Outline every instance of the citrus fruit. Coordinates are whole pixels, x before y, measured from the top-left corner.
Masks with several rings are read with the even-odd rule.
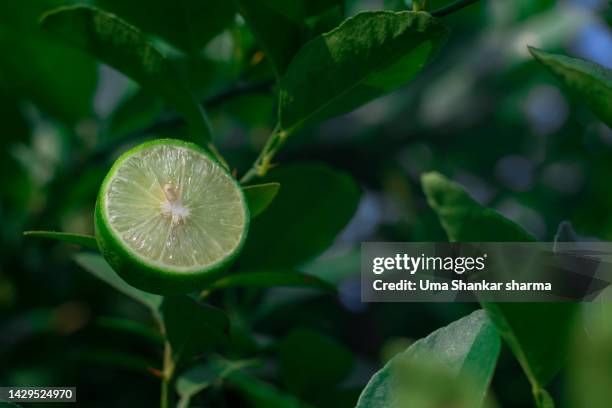
[[[114,164],[101,185],[96,205],[95,217],[96,239],[103,255],[116,272],[131,285],[150,292],[164,294],[198,291],[213,273],[223,271],[239,253],[247,235],[249,214],[245,198],[239,184],[215,159],[197,145],[173,139],[159,139],[142,144],[124,153]]]

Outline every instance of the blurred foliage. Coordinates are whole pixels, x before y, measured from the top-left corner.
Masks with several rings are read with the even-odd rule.
[[[332,95],[352,77],[341,71],[329,77],[309,77],[291,64],[297,51],[311,39],[318,38],[297,56],[313,66],[323,60],[319,35],[361,11],[408,10],[413,4],[404,0],[294,1],[178,1],[83,1],[89,6],[98,6],[142,32],[142,40],[159,51],[171,74],[141,79],[139,70],[117,68],[128,59],[100,55],[98,39],[85,47],[100,59],[75,49],[39,27],[41,14],[76,2],[68,0],[33,0],[0,2],[0,113],[2,126],[0,220],[0,385],[77,385],[80,406],[157,406],[163,353],[157,327],[170,314],[180,315],[169,327],[172,342],[187,350],[176,378],[177,401],[194,406],[313,407],[353,407],[366,384],[390,357],[387,350],[422,350],[432,337],[483,314],[472,304],[361,304],[359,290],[359,244],[363,241],[438,241],[464,239],[499,240],[504,229],[514,239],[551,240],[560,221],[570,219],[580,239],[612,239],[612,197],[606,176],[612,173],[612,130],[591,111],[585,97],[562,84],[528,53],[527,46],[583,59],[611,69],[612,42],[610,2],[579,0],[488,0],[443,17],[451,33],[432,61],[408,84],[349,113],[351,109],[414,77],[401,70],[389,83],[374,75],[363,91],[318,119],[345,114],[296,131],[270,163],[272,170],[261,182],[280,182],[278,193],[252,222],[251,237],[233,274],[268,273],[265,288],[248,285],[249,278],[204,294],[208,307],[185,296],[170,302],[125,285],[99,256],[68,244],[21,236],[24,230],[53,230],[92,235],[94,202],[101,181],[113,160],[133,144],[155,137],[190,138],[189,129],[173,109],[193,121],[200,108],[177,106],[162,88],[169,82],[181,84],[206,109],[217,146],[236,174],[244,174],[275,130],[279,90],[295,95]],[[535,308],[527,304],[519,314],[531,320],[516,319],[506,310],[492,312],[509,327],[500,333],[509,346],[502,349],[486,403],[506,407],[533,407],[532,386],[541,384],[560,406],[602,408],[608,404],[611,377],[610,314],[605,307],[584,312],[586,326],[574,325],[553,304]],[[421,185],[421,174],[436,169],[464,194],[463,203],[483,210],[476,221],[487,224],[452,237],[458,219],[438,218],[431,191]],[[456,396],[456,370],[412,362],[402,371],[449,383],[447,395]],[[373,61],[377,70],[399,67],[363,51],[342,61],[354,73]],[[397,378],[414,385],[406,400],[430,394],[429,383],[399,374]],[[297,119],[313,107],[285,104],[280,107]],[[571,353],[553,334],[575,339]],[[305,274],[337,287],[330,291],[319,280],[299,285]],[[296,272],[292,279],[278,280],[272,273]],[[444,0],[428,1],[433,11],[450,3]],[[429,60],[421,47],[409,59]],[[475,381],[489,382],[489,371],[475,374]],[[560,354],[567,354],[570,368],[561,368]],[[212,347],[223,356],[200,357]],[[559,331],[547,332],[545,323],[558,323]],[[213,317],[201,321],[200,307]],[[83,35],[71,39],[82,45]]]

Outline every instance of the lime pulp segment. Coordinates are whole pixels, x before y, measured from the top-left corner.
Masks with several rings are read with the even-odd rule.
[[[103,194],[103,214],[113,234],[128,251],[144,263],[160,269],[182,272],[200,271],[220,262],[232,254],[241,245],[247,221],[244,198],[235,180],[219,165],[202,152],[178,144],[151,144],[120,160],[113,170]]]

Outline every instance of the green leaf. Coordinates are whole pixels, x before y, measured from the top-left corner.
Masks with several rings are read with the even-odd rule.
[[[230,361],[217,357],[213,357],[205,364],[198,365],[189,369],[177,377],[175,386],[178,394],[181,398],[176,408],[188,408],[190,403],[191,398],[212,385],[226,378],[237,371],[247,368],[253,364],[253,360],[246,360]]]
[[[171,346],[174,362],[186,361],[193,357],[227,341],[229,333],[229,320],[223,311],[208,305],[197,302],[187,296],[170,296],[164,298],[162,309],[163,319],[166,330],[166,336]]]
[[[336,291],[336,287],[323,280],[308,274],[305,274],[291,270],[278,270],[276,271],[251,271],[232,273],[227,276],[213,282],[207,289],[212,291],[213,290],[232,288],[260,288],[262,289],[274,287],[300,287],[318,289],[332,292]]]
[[[61,241],[72,244],[78,245],[83,247],[97,250],[98,248],[95,237],[93,236],[82,234],[69,233],[50,231],[28,231],[24,232],[24,236],[28,236],[46,238],[53,239]]]
[[[280,183],[267,183],[263,184],[251,185],[242,188],[249,206],[250,214],[252,218],[257,216],[266,210],[276,196],[280,187]]]
[[[533,386],[537,390],[549,384],[566,362],[572,327],[578,307],[578,303],[496,303],[486,302],[483,306],[497,326],[501,334],[518,360]]]
[[[305,23],[307,27],[307,36],[309,40],[323,33],[330,31],[339,25],[344,20],[345,14],[345,6],[343,0],[324,0],[322,1],[307,1],[305,5],[308,6],[312,4],[313,8],[308,7],[305,11]],[[324,9],[319,9],[316,7],[316,3],[320,3],[324,5]]]
[[[437,214],[441,223],[451,242],[525,242],[535,241],[535,238],[521,228],[492,209],[486,208],[476,202],[466,193],[462,187],[436,172],[423,174],[421,183],[429,205]]]
[[[176,46],[189,53],[195,53],[217,34],[233,22],[236,11],[232,1],[224,0],[180,0],[176,1],[164,0],[96,0],[97,4],[102,8],[119,16],[147,33],[155,34]]]
[[[92,115],[93,107],[92,103],[97,81],[97,72],[95,60],[41,33],[37,26],[24,28],[9,26],[15,16],[10,12],[2,9],[8,2],[2,2],[0,13],[7,12],[4,16],[8,21],[3,21],[0,27],[0,46],[3,51],[0,55],[0,64],[2,68],[2,77],[1,82],[16,94],[36,104],[42,111],[70,124]],[[17,8],[21,6],[14,3],[11,5]],[[27,60],[27,69],[23,68]],[[35,24],[37,17],[32,17]],[[19,2],[24,4],[29,2]]]
[[[567,374],[568,380],[566,385],[569,390],[570,402],[567,406],[575,407],[606,408],[610,406],[610,391],[612,387],[612,290],[610,286],[600,294],[595,302],[584,303],[585,326],[577,325]]]
[[[321,30],[329,27],[330,23],[334,25],[343,13],[343,0],[336,0],[236,0],[240,14],[242,15],[270,61],[277,77],[281,77],[304,42],[308,39],[310,32],[318,34]]]
[[[159,331],[150,326],[135,320],[123,318],[109,317],[103,317],[105,316],[97,318],[96,322],[99,327],[110,330],[140,337],[152,341],[162,346],[164,340]]]
[[[84,349],[78,349],[69,356],[78,360],[91,364],[113,367],[114,369],[119,368],[143,374],[151,375],[153,370],[158,370],[158,364],[150,359],[129,352],[121,351],[106,347],[88,347]]]
[[[317,394],[325,393],[332,389],[350,373],[354,363],[354,359],[352,353],[339,343],[315,331],[305,328],[299,328],[293,330],[279,342],[279,351],[280,375],[288,390],[305,399],[313,397]]]
[[[359,275],[361,266],[361,255],[360,251],[357,247],[331,257],[322,257],[308,264],[302,269],[304,273],[321,279],[337,287],[341,282]]]
[[[315,17],[320,15],[332,11],[330,10],[340,9],[341,12],[344,13],[344,0],[304,0],[301,2],[304,9],[304,15],[306,18],[311,17]]]
[[[578,306],[574,303],[486,303],[482,304],[518,360],[533,386],[535,392],[550,382],[564,363],[566,355],[572,321]],[[430,205],[437,214],[451,242],[525,242],[534,241],[533,237],[517,225],[506,219],[496,212],[477,203],[457,184],[434,172],[425,174],[422,178],[423,189]]]
[[[162,303],[162,297],[157,295],[145,292],[131,286],[118,276],[116,272],[111,268],[101,255],[90,253],[75,254],[74,258],[77,264],[101,280],[128,296],[150,308],[156,316]]]
[[[529,46],[529,50],[533,56],[551,72],[571,91],[579,95],[599,118],[609,126],[612,127],[612,107],[610,103],[612,99],[612,70],[595,63],[589,61],[556,54],[552,54]]]
[[[456,405],[463,406],[477,407],[482,404],[495,369],[500,349],[500,340],[498,332],[484,311],[479,310],[432,333],[427,337],[416,342],[403,352],[393,358],[369,380],[358,401],[357,408],[402,407],[407,405],[397,404],[400,395],[402,402],[412,401],[418,397],[409,393],[423,393],[422,387],[435,387],[438,391],[425,396],[426,400],[421,400],[421,407],[450,406],[456,401],[445,401],[441,403],[437,400],[448,383],[420,384],[418,376],[403,378],[410,375],[410,368],[422,369],[422,363],[439,364],[452,378],[447,378],[447,382],[465,381],[471,387],[469,399],[474,405]]]
[[[436,53],[447,36],[447,30],[438,20],[423,12],[380,12],[363,12],[347,20],[335,29],[314,39],[302,47],[290,64],[280,82],[279,105],[279,119],[282,130],[291,132],[307,124],[315,123],[348,112],[369,101],[396,89],[410,81]]]
[[[197,134],[206,141],[211,141],[211,131],[204,111],[174,71],[165,57],[149,43],[140,31],[114,15],[88,6],[61,7],[44,15],[41,24],[44,29],[74,46],[90,54],[135,80],[145,88],[162,96],[166,102],[182,114]]]
[[[236,0],[238,10],[245,20],[256,38],[261,45],[265,54],[272,66],[277,77],[280,77],[301,45],[301,30],[298,13],[291,9],[292,5],[298,3],[279,0]]]
[[[250,375],[243,372],[236,372],[229,376],[228,380],[249,403],[248,407],[255,408],[312,408],[311,406],[298,400],[289,394],[282,393],[273,386]]]
[[[335,8],[340,8],[344,5],[342,0],[296,0],[292,1],[278,0],[260,0],[261,5],[271,8],[289,19],[296,22],[300,22],[309,17],[315,17]]]
[[[251,222],[248,240],[238,261],[241,268],[249,270],[291,268],[313,258],[329,247],[339,233],[351,219],[357,208],[360,195],[359,188],[348,174],[342,173],[322,164],[292,164],[275,169],[270,172],[266,180],[278,182],[283,186],[267,211]]]
[[[4,51],[0,57],[3,78],[8,83],[12,90],[33,102],[45,112],[69,123],[73,123],[92,114],[92,101],[95,90],[97,74],[95,61],[89,57],[82,55],[74,50],[41,35],[35,34],[18,34],[0,27],[0,45]],[[28,70],[23,69],[23,61],[28,61]],[[61,66],[57,66],[59,61],[63,62]]]

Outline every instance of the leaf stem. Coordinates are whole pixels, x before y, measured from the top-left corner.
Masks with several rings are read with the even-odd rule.
[[[243,176],[240,181],[243,184],[247,183],[255,177],[262,177],[266,175],[271,166],[272,160],[278,151],[283,145],[289,135],[289,132],[285,130],[281,130],[279,125],[277,125],[257,158],[251,167]]]
[[[164,346],[163,366],[161,387],[160,404],[160,408],[170,408],[171,404],[171,398],[170,387],[175,367],[174,361],[173,361],[171,348],[169,343],[166,339]]]
[[[443,17],[447,15],[451,14],[479,1],[480,0],[458,0],[451,4],[436,10],[431,13],[432,16],[437,17]]]

